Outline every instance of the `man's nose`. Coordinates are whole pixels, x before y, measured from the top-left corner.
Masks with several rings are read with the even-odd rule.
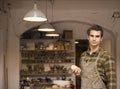
[[[93,37],[93,40],[96,40],[96,37]]]

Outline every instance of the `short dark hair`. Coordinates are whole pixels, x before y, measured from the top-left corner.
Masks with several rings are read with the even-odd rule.
[[[103,37],[103,28],[101,26],[97,25],[94,25],[87,30],[87,34],[90,35],[90,31],[93,30],[102,32],[101,33],[101,37]]]

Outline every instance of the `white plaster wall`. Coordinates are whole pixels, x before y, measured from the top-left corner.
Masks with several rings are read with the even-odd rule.
[[[4,59],[3,46],[3,39],[2,30],[0,28],[0,89],[3,89],[4,85]]]
[[[6,84],[5,86],[6,82],[5,76],[6,78],[5,74],[6,76],[5,68],[6,70],[6,56],[5,58],[6,52],[6,43],[5,45],[6,41],[6,33],[7,29],[6,26],[7,28],[6,20],[7,22],[7,18],[6,14],[5,14],[1,12],[0,13],[0,22],[1,20],[0,25],[0,89],[5,89]]]
[[[8,40],[8,44],[6,45],[8,45],[7,52],[7,62],[8,68],[7,66],[8,70],[8,89],[19,89],[19,38],[16,37],[13,31],[11,31],[12,29],[11,27],[9,30]]]

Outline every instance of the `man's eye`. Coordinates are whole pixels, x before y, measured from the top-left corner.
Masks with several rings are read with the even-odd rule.
[[[96,36],[97,38],[101,36],[98,36],[100,35]]]
[[[101,36],[97,35],[96,36],[94,35],[90,35],[90,37],[94,37],[99,38]]]
[[[95,36],[91,35],[89,36],[93,37]]]

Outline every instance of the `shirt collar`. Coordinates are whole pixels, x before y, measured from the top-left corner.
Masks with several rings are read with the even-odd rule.
[[[97,50],[97,51],[92,53],[92,54],[90,54],[90,48],[88,48],[87,53],[87,54],[91,55],[94,54],[93,55],[97,54],[95,55],[99,54],[99,52],[103,50],[101,47]]]

